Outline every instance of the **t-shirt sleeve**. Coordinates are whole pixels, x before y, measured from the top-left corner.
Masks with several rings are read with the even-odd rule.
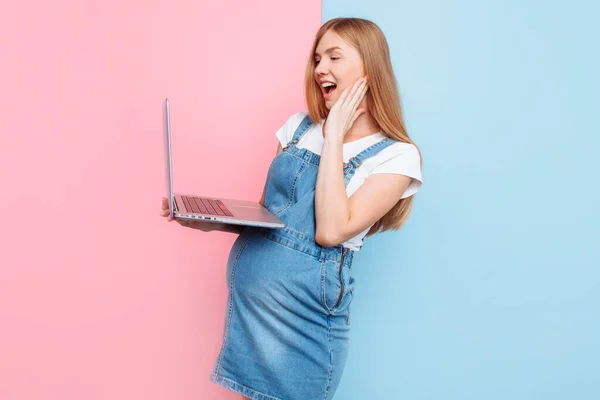
[[[298,112],[289,117],[287,121],[277,130],[276,135],[282,147],[285,147],[292,139],[294,133],[304,118],[308,113],[306,112]]]
[[[394,147],[396,147],[392,156],[374,168],[371,172],[371,174],[382,173],[390,173],[401,174],[412,178],[411,182],[401,197],[402,198],[408,197],[416,193],[422,187],[422,176],[420,162],[420,155],[418,149],[413,145],[402,143],[400,144],[395,144],[389,147],[390,151]]]

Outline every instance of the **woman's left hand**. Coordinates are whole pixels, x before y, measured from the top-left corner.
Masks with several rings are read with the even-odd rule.
[[[325,125],[325,137],[330,137],[343,138],[352,126],[355,120],[367,110],[364,108],[356,109],[362,101],[368,89],[366,76],[357,81],[353,86],[346,88],[334,105],[331,109],[327,117]]]

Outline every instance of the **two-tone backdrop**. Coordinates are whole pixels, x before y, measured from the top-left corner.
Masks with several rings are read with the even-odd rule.
[[[600,395],[596,380],[600,373],[600,281],[598,160],[599,132],[597,123],[600,61],[597,49],[599,7],[591,2],[363,1],[354,0],[294,1],[85,1],[48,1],[4,1],[0,10],[0,400],[235,399],[239,397],[207,381],[220,346],[226,302],[225,263],[234,235],[188,230],[158,217],[164,187],[162,108],[164,97],[170,97],[176,190],[258,200],[277,142],[274,133],[292,113],[305,110],[303,91],[304,68],[315,32],[322,23],[337,16],[363,17],[377,22],[388,37],[409,132],[424,154],[424,184],[405,229],[369,238],[355,260],[356,291],[353,306],[353,333],[348,365],[335,399],[528,400],[597,399]]]

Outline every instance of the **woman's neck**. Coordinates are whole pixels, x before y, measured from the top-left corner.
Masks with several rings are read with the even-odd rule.
[[[346,134],[345,137],[350,141],[357,140],[367,136],[372,135],[379,132],[380,128],[370,113],[366,112],[358,117],[354,122],[352,126]]]

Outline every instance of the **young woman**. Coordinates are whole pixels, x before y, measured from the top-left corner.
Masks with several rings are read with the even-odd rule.
[[[276,133],[279,143],[277,154],[268,171],[261,203],[287,224],[283,229],[244,228],[200,222],[177,221],[181,224],[208,231],[217,229],[240,233],[231,250],[227,265],[228,298],[222,347],[210,378],[215,383],[255,400],[296,400],[331,399],[337,389],[347,356],[350,327],[350,306],[353,297],[354,281],[350,269],[355,254],[362,246],[363,238],[380,231],[400,228],[408,218],[415,192],[421,187],[421,159],[419,151],[405,130],[397,87],[386,39],[378,26],[367,20],[352,18],[338,18],[326,22],[317,33],[306,69],[306,96],[308,111],[292,115]],[[167,199],[163,198],[162,216],[168,216]]]

